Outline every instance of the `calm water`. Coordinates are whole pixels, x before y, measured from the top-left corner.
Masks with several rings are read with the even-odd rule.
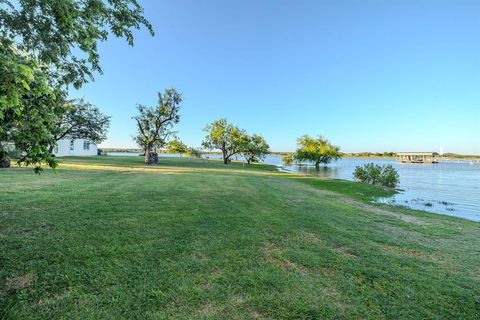
[[[383,202],[407,206],[411,208],[460,217],[480,222],[480,165],[475,165],[456,163],[422,164],[399,164],[393,159],[353,158],[345,158],[318,170],[311,166],[288,166],[283,169],[304,174],[310,174],[318,176],[338,179],[353,180],[352,176],[356,166],[361,166],[367,163],[383,164],[391,164],[396,168],[400,176],[400,184],[398,188],[402,190],[392,198],[378,200]],[[265,158],[265,163],[282,167],[282,156],[272,155]],[[204,156],[214,159],[222,157],[218,154],[210,154]],[[128,155],[124,153],[110,153],[110,155]],[[165,155],[160,156],[179,156],[177,155]],[[136,153],[131,156],[138,156]]]
[[[322,176],[341,179],[352,180],[353,172],[356,166],[360,166],[371,162],[382,165],[391,163],[397,170],[400,177],[400,184],[398,188],[403,190],[390,199],[380,199],[380,201],[395,204],[403,205],[413,208],[438,213],[457,216],[476,221],[480,221],[480,165],[475,165],[455,163],[423,164],[404,164],[398,163],[393,159],[369,159],[350,158],[341,160],[317,172],[313,167],[296,167],[292,170],[307,173],[312,173]]]

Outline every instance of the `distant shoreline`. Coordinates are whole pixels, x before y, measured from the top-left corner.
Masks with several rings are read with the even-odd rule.
[[[396,157],[393,152],[385,152],[391,154],[379,153],[374,153],[363,152],[359,153],[343,153],[342,156],[344,158],[373,158],[371,159],[380,158],[394,158]],[[139,148],[99,148],[106,152],[131,153],[137,153],[142,154],[143,150]],[[465,159],[479,159],[480,155],[464,155],[449,153],[445,153],[442,157],[446,158]],[[271,152],[270,155],[277,155],[281,156],[286,155],[293,152]],[[221,152],[211,151],[202,151],[203,154],[221,154]],[[169,154],[166,150],[162,150],[158,153],[163,154]]]

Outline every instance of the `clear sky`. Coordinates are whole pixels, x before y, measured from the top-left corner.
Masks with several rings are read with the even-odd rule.
[[[155,37],[150,37],[146,31],[137,32],[135,46],[130,48],[123,40],[113,38],[100,46],[103,75],[97,75],[95,81],[72,93],[72,97],[83,97],[100,107],[103,112],[113,117],[105,147],[134,147],[135,122],[130,118],[136,113],[136,103],[155,105],[157,92],[169,87],[175,87],[184,94],[180,123],[177,127],[181,139],[190,146],[200,146],[204,134],[202,130],[207,123],[224,117],[249,132],[263,135],[274,151],[293,151],[297,137],[303,134],[316,135],[321,133],[346,152],[369,151],[438,151],[441,145],[446,152],[480,154],[480,1],[404,0],[344,0],[282,0],[139,0],[156,32]]]

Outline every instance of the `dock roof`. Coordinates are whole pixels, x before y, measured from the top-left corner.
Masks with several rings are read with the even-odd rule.
[[[436,152],[398,152],[395,154],[400,155],[422,155],[429,156],[438,155],[438,153]]]

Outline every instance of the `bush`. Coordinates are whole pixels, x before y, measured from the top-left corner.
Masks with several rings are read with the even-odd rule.
[[[356,180],[361,182],[370,184],[377,185],[394,188],[399,184],[399,176],[395,168],[391,165],[383,165],[385,166],[376,165],[372,162],[361,167],[357,166],[355,170],[353,175]]]
[[[283,165],[288,166],[292,165],[293,161],[293,154],[289,153],[290,154],[286,154],[282,157],[282,161]]]
[[[188,148],[186,154],[190,157],[196,158],[200,158],[202,157],[202,153],[201,150],[194,148]]]

